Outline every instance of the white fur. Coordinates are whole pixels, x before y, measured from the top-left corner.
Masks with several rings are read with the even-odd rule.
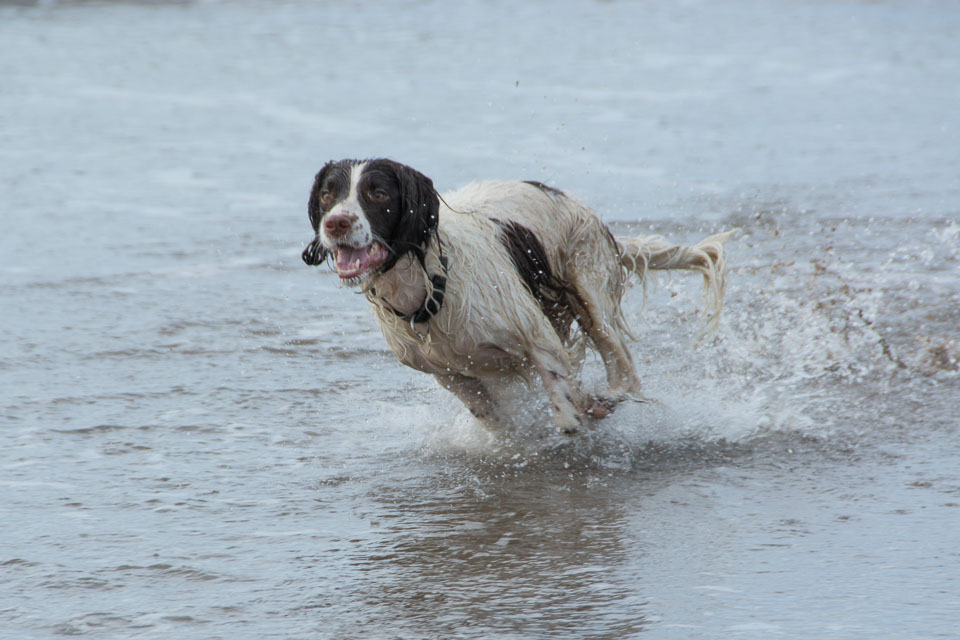
[[[371,224],[364,212],[359,200],[358,189],[358,184],[367,163],[363,162],[351,167],[350,184],[347,197],[336,203],[325,216],[330,217],[345,215],[353,221],[350,231],[347,235],[331,239],[321,223],[319,231],[320,237],[325,246],[329,248],[334,247],[338,244],[360,247],[370,244],[373,239]]]
[[[598,351],[605,365],[611,398],[640,397],[640,384],[628,347],[629,333],[619,303],[630,273],[643,279],[647,269],[695,269],[703,274],[710,294],[714,320],[721,307],[723,291],[723,243],[730,234],[715,235],[694,247],[676,247],[657,238],[614,238],[596,214],[574,198],[520,182],[480,182],[444,195],[440,206],[438,236],[449,264],[444,303],[439,313],[428,322],[413,327],[394,312],[412,314],[431,292],[430,275],[442,273],[436,239],[430,241],[426,257],[426,271],[408,254],[387,272],[366,279],[363,288],[374,307],[387,343],[404,364],[435,376],[442,386],[455,393],[486,426],[495,430],[509,421],[497,405],[497,390],[518,375],[530,381],[532,373],[539,375],[550,398],[558,431],[575,433],[596,405],[580,389],[576,378],[585,340]],[[517,222],[533,232],[542,243],[553,273],[566,282],[573,294],[566,319],[557,328],[546,315],[519,276],[494,220]]]

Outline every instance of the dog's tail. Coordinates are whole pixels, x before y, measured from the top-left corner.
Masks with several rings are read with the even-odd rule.
[[[713,235],[692,246],[681,246],[670,243],[660,236],[617,237],[616,241],[620,252],[621,264],[629,273],[637,275],[646,290],[648,270],[667,270],[680,269],[697,271],[703,275],[705,284],[707,329],[715,328],[721,314],[725,287],[725,251],[723,245],[736,231],[728,231]]]

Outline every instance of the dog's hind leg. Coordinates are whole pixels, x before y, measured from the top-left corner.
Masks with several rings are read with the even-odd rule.
[[[608,384],[615,400],[630,396],[641,399],[640,384],[628,346],[631,335],[622,314],[620,303],[624,288],[620,250],[614,238],[598,219],[589,218],[574,242],[567,251],[572,258],[567,264],[564,275],[566,303],[573,312],[580,326],[600,355],[604,365]],[[599,413],[595,403],[587,413]]]
[[[616,282],[602,283],[595,282],[596,276],[577,271],[568,278],[568,303],[572,309],[580,326],[596,348],[604,364],[607,382],[614,400],[620,400],[629,395],[642,400],[641,385],[628,346],[628,339],[622,318],[618,300],[619,286]]]

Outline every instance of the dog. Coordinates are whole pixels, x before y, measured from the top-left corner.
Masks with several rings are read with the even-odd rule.
[[[691,247],[673,245],[659,237],[615,237],[596,213],[568,193],[535,181],[479,181],[440,196],[429,178],[408,166],[386,159],[330,161],[316,174],[308,202],[308,214],[315,236],[301,256],[309,266],[330,259],[343,285],[358,288],[372,305],[387,343],[403,364],[434,376],[441,386],[453,393],[485,427],[496,432],[511,421],[498,399],[498,389],[518,376],[531,383],[537,374],[549,398],[556,430],[570,436],[611,412],[618,402],[627,398],[644,399],[628,345],[631,335],[620,306],[629,277],[644,283],[649,269],[684,269],[698,271],[704,276],[712,323],[719,317],[724,293],[724,243],[732,232],[716,234]],[[587,395],[577,382],[586,344],[602,358],[609,390],[602,395]]]

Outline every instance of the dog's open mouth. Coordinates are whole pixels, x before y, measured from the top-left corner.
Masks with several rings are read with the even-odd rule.
[[[373,272],[386,261],[388,254],[387,249],[377,241],[362,247],[353,247],[344,245],[338,246],[335,250],[335,268],[341,280],[352,280],[357,281],[364,278]]]

